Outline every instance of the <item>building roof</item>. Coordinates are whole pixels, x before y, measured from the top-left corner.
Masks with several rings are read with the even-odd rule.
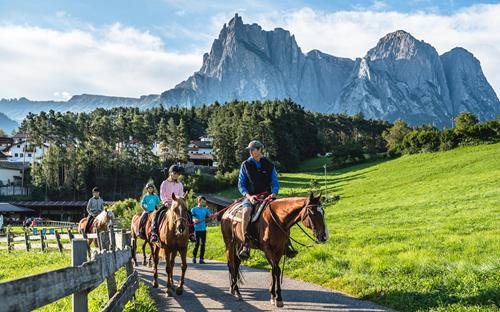
[[[28,163],[30,162],[16,162],[4,161],[0,161],[0,169],[17,170],[22,170],[24,166],[24,169],[28,168],[30,164]]]
[[[22,132],[20,132],[16,133],[13,137],[14,138],[26,138],[27,136],[26,134]]]
[[[194,154],[190,153],[189,155],[189,159],[192,160],[214,160],[214,156],[210,154]]]
[[[216,204],[216,205],[225,207],[228,206],[234,202],[232,200],[222,196],[218,195],[210,194],[206,194],[200,193],[198,194],[193,194],[196,196],[203,196],[208,203],[211,203]]]
[[[0,137],[0,144],[3,145],[7,144],[11,144],[13,143],[13,139],[9,137]]]
[[[15,206],[9,203],[0,203],[0,212],[34,212],[34,210],[28,208]]]
[[[195,148],[212,148],[212,143],[209,141],[193,140],[194,141],[190,141],[190,146],[194,147]]]
[[[27,207],[86,207],[88,202],[86,201],[21,201],[17,202],[13,202],[13,204],[20,206]],[[104,204],[106,205],[110,205],[114,204],[114,201],[105,201]]]

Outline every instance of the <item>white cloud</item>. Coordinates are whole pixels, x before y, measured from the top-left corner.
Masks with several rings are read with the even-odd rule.
[[[0,25],[0,98],[11,98],[24,96],[33,99],[43,100],[50,99],[62,100],[73,94],[88,93],[137,97],[144,94],[160,93],[180,82],[201,66],[201,52],[197,51],[182,54],[170,52],[164,47],[161,39],[148,33],[116,23],[108,27],[85,31],[76,29],[63,31],[24,25]]]
[[[451,15],[440,15],[426,11],[426,12],[403,13],[391,11],[379,12],[375,10],[326,12],[305,8],[299,10],[244,16],[244,22],[256,22],[266,29],[273,29],[277,27],[287,29],[294,34],[299,45],[305,53],[314,48],[330,54],[353,58],[364,56],[369,49],[375,46],[378,40],[387,33],[400,29],[410,32],[413,36],[434,46],[440,54],[448,51],[457,46],[464,47],[472,53],[480,60],[483,71],[489,81],[500,97],[500,17],[500,4],[495,5],[475,5],[458,11]]]
[[[106,27],[97,28],[92,25],[81,22],[67,22],[64,31],[25,25],[0,24],[0,99],[25,96],[34,99],[63,99],[72,94],[88,93],[137,97],[144,94],[159,93],[170,88],[185,79],[201,66],[203,52],[208,52],[209,47],[224,23],[235,15],[231,9],[222,10],[211,16],[203,29],[189,28],[189,21],[186,25],[170,24],[171,36],[180,35],[195,45],[188,53],[175,52],[156,35],[117,23]],[[475,5],[458,11],[451,15],[440,15],[431,11],[408,13],[389,11],[382,1],[372,1],[372,9],[354,9],[349,11],[327,12],[305,8],[293,10],[264,9],[250,0],[246,0],[249,5],[243,16],[244,23],[259,23],[265,30],[279,27],[290,30],[304,52],[315,49],[338,56],[354,58],[362,56],[384,35],[398,29],[403,29],[434,46],[440,54],[458,46],[466,48],[480,60],[487,78],[500,96],[500,5]],[[181,10],[184,6],[180,0],[166,0],[176,2]],[[68,18],[62,10],[59,14],[63,20]],[[168,39],[169,33],[166,29],[161,31]]]

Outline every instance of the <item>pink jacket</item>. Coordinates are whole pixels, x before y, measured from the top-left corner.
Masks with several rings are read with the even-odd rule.
[[[163,204],[167,203],[170,206],[172,203],[172,193],[173,193],[177,196],[182,197],[184,196],[183,185],[181,182],[176,182],[172,181],[164,180],[161,185],[160,188],[160,197]]]

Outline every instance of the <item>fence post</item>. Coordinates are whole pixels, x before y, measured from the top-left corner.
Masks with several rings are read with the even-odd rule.
[[[55,231],[55,235],[58,246],[58,248],[61,253],[63,252],[63,248],[60,238],[59,232],[56,229]]]
[[[108,298],[110,299],[113,297],[117,290],[116,282],[114,273],[113,273],[106,277],[107,288],[108,292]],[[111,250],[110,249],[110,238],[111,234],[106,231],[104,231],[99,233],[99,240],[101,248],[105,251]]]
[[[71,241],[72,247],[72,266],[75,267],[80,265],[84,263],[87,259],[87,241],[84,239],[74,239]],[[72,294],[72,312],[88,312],[88,294],[87,291]]]
[[[110,229],[109,233],[110,237],[110,250],[115,251],[116,249],[116,243],[115,232],[113,226],[111,226]]]
[[[126,229],[122,229],[121,233],[122,239],[122,244],[121,248],[124,249],[125,249],[126,246],[129,246],[129,248],[133,248],[131,246],[131,235],[130,233],[126,233]],[[131,275],[133,273],[132,258],[130,258],[130,260],[126,263],[125,267],[126,269],[126,273],[127,277]]]
[[[10,231],[10,228],[7,233],[7,238],[8,252],[10,252],[13,248],[14,247],[11,243],[13,239],[11,235],[12,235]]]
[[[30,249],[29,235],[25,230],[24,234],[25,238],[26,250],[29,251]]]
[[[44,251],[45,251],[45,244],[43,231],[41,231],[40,234],[41,250]]]

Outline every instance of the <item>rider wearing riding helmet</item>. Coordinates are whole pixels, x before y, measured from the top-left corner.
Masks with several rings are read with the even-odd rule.
[[[102,198],[100,196],[100,191],[98,187],[94,187],[92,190],[92,194],[93,196],[88,201],[86,209],[88,213],[87,222],[85,230],[86,233],[90,232],[90,229],[95,218],[96,217],[103,211],[104,207],[104,202]]]
[[[143,208],[144,212],[141,217],[139,225],[139,235],[142,235],[144,230],[144,226],[148,217],[151,212],[155,211],[155,209],[161,205],[160,198],[155,192],[155,188],[153,183],[149,182],[146,186],[147,193],[142,197],[141,202],[141,207]]]
[[[157,212],[154,217],[152,225],[152,232],[151,241],[154,242],[158,241],[159,235],[158,231],[159,229],[159,222],[161,217],[166,210],[171,206],[172,202],[172,193],[179,197],[184,197],[184,191],[182,182],[178,181],[181,173],[182,168],[176,165],[172,165],[169,169],[169,175],[167,179],[163,181],[160,187],[160,197],[163,205]]]

